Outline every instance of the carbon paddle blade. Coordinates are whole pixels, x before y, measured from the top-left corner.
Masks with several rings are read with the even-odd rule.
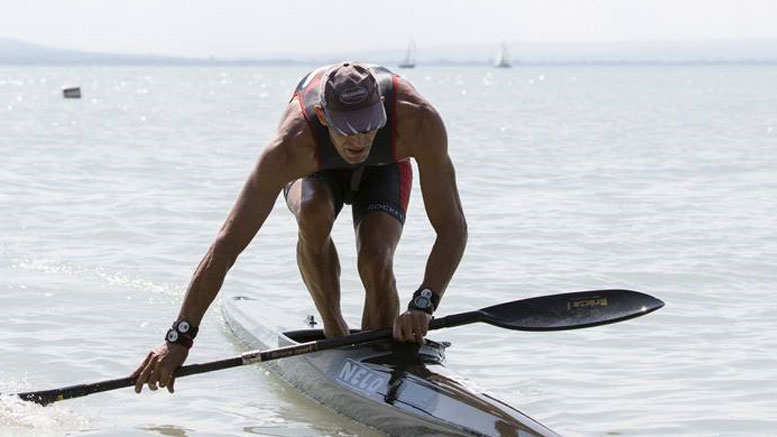
[[[43,406],[45,406],[58,400],[62,399],[58,397],[59,393],[59,390],[49,390],[45,391],[36,392],[20,393],[16,395],[23,400],[33,402]]]
[[[503,328],[528,331],[549,331],[577,329],[613,323],[644,315],[663,307],[664,302],[647,294],[631,290],[611,289],[575,292],[532,298],[491,306],[480,310],[482,321]]]

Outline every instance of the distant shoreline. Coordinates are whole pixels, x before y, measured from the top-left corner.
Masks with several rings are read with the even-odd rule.
[[[514,68],[540,66],[544,67],[561,66],[664,66],[777,65],[777,39],[758,40],[730,40],[675,43],[631,43],[589,44],[581,43],[547,44],[513,43],[510,49],[512,56],[510,60]],[[404,54],[401,50],[378,49],[366,52],[330,53],[319,56],[302,54],[293,56],[273,55],[264,58],[256,57],[219,58],[215,57],[198,58],[149,54],[121,54],[90,52],[49,47],[0,37],[0,66],[154,66],[177,67],[285,67],[320,65],[338,62],[344,59],[362,60],[396,67]],[[469,46],[430,47],[419,51],[417,67],[492,67],[495,53],[493,46],[481,44]]]

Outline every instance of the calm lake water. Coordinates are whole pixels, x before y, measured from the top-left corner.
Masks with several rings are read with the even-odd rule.
[[[520,333],[480,325],[435,332],[432,338],[451,341],[448,366],[565,436],[777,436],[777,66],[712,66],[704,67],[612,67],[422,68],[401,72],[438,107],[445,120],[470,233],[468,250],[442,304],[439,314],[467,311],[500,302],[555,292],[605,288],[627,288],[648,292],[668,302],[662,311],[624,323],[572,332]],[[45,389],[126,376],[157,343],[175,316],[192,272],[213,238],[263,146],[269,140],[295,84],[309,68],[0,68],[0,393]],[[369,436],[372,432],[311,402],[255,366],[179,379],[176,394],[120,391],[97,394],[43,408],[0,396],[0,435],[169,436]],[[294,301],[302,314],[314,311],[295,264],[296,227],[281,199],[266,224],[232,270],[224,286]],[[405,232],[394,264],[404,303],[419,283],[434,234],[425,216],[416,178]],[[364,292],[358,279],[350,214],[346,211],[335,226],[334,237],[341,256],[344,310],[350,324],[358,326]],[[217,303],[209,310],[188,363],[233,356],[245,350],[225,327]],[[63,100],[61,86],[80,84],[83,99]]]

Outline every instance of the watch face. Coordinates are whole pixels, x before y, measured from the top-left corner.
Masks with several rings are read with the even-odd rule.
[[[166,337],[166,340],[171,343],[175,343],[178,339],[178,333],[174,330],[169,330]]]
[[[419,309],[423,309],[424,310],[430,307],[431,303],[430,299],[429,298],[422,295],[420,295],[414,299],[414,306]]]
[[[190,330],[190,325],[187,321],[183,320],[178,323],[177,327],[177,331],[181,333],[182,334],[188,333]]]
[[[420,292],[420,296],[424,297],[428,299],[431,299],[432,295],[432,291],[431,290],[427,288],[428,289],[424,289]]]

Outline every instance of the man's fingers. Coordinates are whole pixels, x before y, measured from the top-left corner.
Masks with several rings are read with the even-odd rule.
[[[424,337],[427,335],[429,326],[430,318],[429,316],[424,315],[421,322],[421,326],[422,336]]]
[[[417,317],[411,317],[410,322],[411,327],[412,331],[412,337],[411,339],[413,342],[420,343],[419,330],[419,321]]]
[[[421,318],[420,323],[420,334],[423,339],[427,334],[429,325],[430,318],[428,315],[424,314]],[[425,344],[425,339],[424,342]]]
[[[172,373],[165,370],[160,372],[159,380],[159,386],[160,388],[169,387],[170,384],[173,378]]]
[[[158,370],[159,362],[159,356],[155,355],[152,359],[148,366],[150,372],[147,378],[147,384],[150,390],[154,391],[158,389],[157,384],[159,376]]]
[[[151,353],[145,362],[145,365],[136,380],[135,389],[135,393],[141,393],[143,384],[147,381],[150,374],[156,362],[156,357]]]
[[[158,360],[154,360],[150,377],[149,376],[147,384],[150,390],[155,391],[158,389],[157,382],[158,384],[160,376],[159,365]]]
[[[147,385],[151,391],[155,391],[159,388],[166,388],[170,393],[174,393],[174,371],[184,360],[188,351],[183,346],[173,345],[172,348],[166,345],[163,345],[151,351],[144,361],[142,366],[132,374],[135,379],[135,389],[136,393],[141,393],[143,385]]]
[[[151,359],[153,352],[149,352],[147,356],[142,363],[131,375],[132,378],[137,378],[146,366]]]
[[[421,344],[425,344],[424,338],[428,331],[429,316],[424,313],[412,313],[408,312],[398,317],[395,321],[392,332],[394,340],[400,342],[413,342]]]
[[[393,325],[393,339],[396,341],[402,341],[401,336],[401,319],[396,319]]]
[[[414,339],[417,343],[421,344],[425,344],[425,340],[424,337],[425,333],[424,324],[424,320],[420,317],[413,317],[413,331],[415,335]],[[425,317],[425,315],[421,317]]]
[[[409,342],[413,341],[412,325],[406,321],[402,325],[402,342]]]

